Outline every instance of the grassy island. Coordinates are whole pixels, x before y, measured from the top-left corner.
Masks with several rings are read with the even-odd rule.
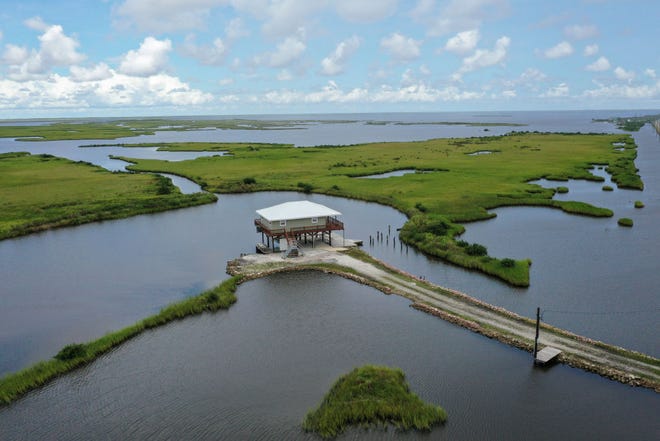
[[[239,275],[225,281],[219,285],[198,295],[176,302],[165,307],[157,314],[144,319],[135,324],[120,330],[108,334],[96,340],[85,343],[75,343],[64,346],[51,360],[41,362],[15,373],[0,377],[0,406],[10,403],[26,393],[39,387],[58,377],[93,361],[112,349],[146,331],[189,316],[228,308],[236,302],[235,292],[237,287],[243,280]]]
[[[214,194],[202,193],[183,195],[170,179],[158,175],[112,172],[97,166],[47,155],[31,155],[27,153],[0,153],[0,199],[2,206],[0,213],[0,240],[58,227],[71,226],[94,221],[128,217],[138,214],[151,213],[213,202],[217,199]]]
[[[528,182],[543,178],[557,180],[578,179],[603,180],[589,172],[595,163],[605,167],[619,187],[642,189],[643,185],[635,167],[636,147],[630,135],[537,133],[514,132],[503,136],[457,139],[437,139],[413,142],[384,142],[345,146],[294,147],[280,144],[223,143],[216,147],[228,151],[229,155],[176,162],[120,157],[133,163],[131,170],[173,173],[193,180],[209,191],[224,193],[267,191],[292,191],[311,192],[375,202],[393,207],[406,214],[409,220],[401,231],[401,239],[427,253],[458,265],[482,271],[518,286],[529,286],[529,261],[524,259],[512,261],[505,256],[494,258],[458,244],[456,236],[463,231],[462,223],[494,217],[489,210],[499,207],[518,205],[553,207],[572,214],[612,217],[612,210],[577,201],[553,200],[556,189],[546,189]],[[383,179],[354,179],[398,170],[415,170],[419,172]],[[195,143],[169,144],[162,146],[169,149],[204,149]],[[467,155],[473,151],[498,151],[489,155]]]
[[[617,222],[619,226],[628,227],[632,227],[634,223],[632,219],[628,218],[619,218]]]
[[[319,407],[307,414],[303,422],[303,430],[314,432],[325,438],[332,438],[342,433],[348,425],[370,426],[375,425],[391,425],[404,430],[430,430],[433,426],[446,421],[446,413],[441,407],[425,403],[410,390],[402,370],[378,366],[367,365],[356,369],[339,378],[325,397]]]

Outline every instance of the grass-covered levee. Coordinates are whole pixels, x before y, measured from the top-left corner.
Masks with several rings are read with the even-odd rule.
[[[216,143],[212,149],[229,151],[229,155],[178,162],[123,158],[134,163],[131,170],[173,173],[193,180],[209,191],[223,193],[282,190],[320,193],[375,202],[394,207],[410,218],[401,231],[401,239],[427,253],[458,265],[487,273],[519,286],[529,286],[529,259],[515,260],[504,256],[490,257],[483,245],[462,243],[458,237],[464,230],[462,223],[494,217],[490,210],[497,207],[517,205],[556,207],[569,213],[592,216],[613,216],[611,210],[577,201],[552,200],[557,189],[543,188],[528,182],[540,178],[561,181],[572,179],[603,180],[588,171],[595,164],[604,165],[620,188],[642,189],[643,185],[635,167],[636,147],[630,135],[594,134],[514,133],[502,136],[458,139],[440,139],[412,142],[384,142],[345,146],[296,147],[282,144]],[[170,150],[206,150],[207,145],[191,143],[167,143],[159,147]],[[363,176],[407,169],[417,172],[384,179],[356,179]]]

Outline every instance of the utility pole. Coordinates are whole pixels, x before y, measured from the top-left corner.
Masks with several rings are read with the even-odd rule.
[[[537,307],[536,330],[534,346],[534,352],[533,357],[535,362],[536,360],[538,349],[538,340],[539,336],[540,320],[540,307]]]

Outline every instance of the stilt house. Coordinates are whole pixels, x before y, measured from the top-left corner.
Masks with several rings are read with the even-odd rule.
[[[262,244],[257,246],[259,251],[291,251],[295,249],[297,253],[299,243],[314,243],[318,240],[332,244],[332,232],[338,230],[344,230],[344,224],[335,217],[342,213],[317,203],[304,200],[288,202],[255,211],[259,217],[254,220],[257,229],[262,235]]]

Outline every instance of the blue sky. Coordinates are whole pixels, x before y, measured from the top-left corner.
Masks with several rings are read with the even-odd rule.
[[[507,0],[91,0],[0,0],[0,118],[87,116],[433,111],[602,109],[660,109],[659,1],[653,0],[628,1],[590,0],[523,1]]]

